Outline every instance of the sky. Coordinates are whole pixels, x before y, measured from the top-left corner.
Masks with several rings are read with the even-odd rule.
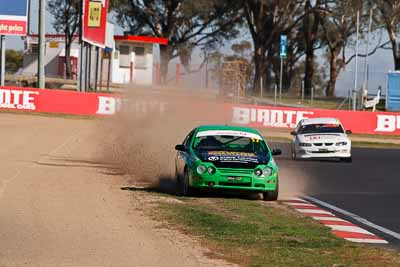
[[[368,86],[370,94],[375,94],[380,85],[384,90],[383,94],[385,94],[386,80],[386,73],[393,69],[393,62],[392,55],[390,50],[378,50],[375,54],[369,57],[369,73]],[[350,64],[346,66],[345,70],[340,73],[337,83],[336,90],[336,95],[341,96],[346,96],[354,87],[354,79],[355,61],[354,59]],[[38,24],[38,0],[31,0],[31,8],[30,31],[37,34]],[[9,49],[14,49],[21,50],[25,47],[21,37],[15,37],[7,36],[6,41],[6,47]],[[358,67],[358,88],[363,84],[364,76],[364,58],[359,58]],[[50,13],[46,11],[46,32],[49,33],[56,33],[55,32],[52,26],[52,18]],[[365,42],[361,41],[359,48],[360,53],[365,53]],[[116,32],[120,35],[123,31],[120,27],[116,27]],[[348,56],[354,54],[354,51],[348,50]],[[320,59],[321,64],[326,64],[327,69],[329,65],[321,60]],[[5,1],[10,1],[8,0],[0,0],[0,4]],[[369,48],[372,49],[373,45],[372,43]],[[21,0],[12,0],[16,2]],[[384,39],[388,37],[384,35]]]

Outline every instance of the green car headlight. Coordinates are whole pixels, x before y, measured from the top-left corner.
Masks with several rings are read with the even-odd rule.
[[[272,168],[266,167],[268,168],[263,169],[257,168],[254,172],[256,176],[261,177],[267,177],[271,176],[271,175],[273,172]]]
[[[217,170],[213,167],[211,166],[207,168],[207,172],[210,174],[214,174],[216,171]]]
[[[206,166],[202,165],[199,165],[197,168],[197,172],[200,174],[204,174],[207,170]]]
[[[273,172],[271,168],[267,167],[269,168],[264,169],[264,176],[268,177],[271,176],[272,172]]]
[[[256,169],[255,172],[256,176],[262,177],[261,176],[263,175],[263,171],[260,169]]]

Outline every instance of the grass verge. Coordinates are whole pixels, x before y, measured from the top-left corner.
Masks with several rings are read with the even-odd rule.
[[[177,229],[192,236],[213,252],[209,255],[245,266],[400,266],[400,253],[388,249],[361,245],[348,242],[333,236],[328,228],[323,226],[309,218],[305,218],[280,203],[268,203],[267,207],[263,202],[251,200],[228,198],[175,198],[171,196],[162,195],[161,199],[169,198],[171,201],[161,201],[154,207],[147,209],[152,211],[151,216],[164,223],[164,227]],[[160,198],[160,194],[139,192],[140,194],[151,195],[156,198]]]

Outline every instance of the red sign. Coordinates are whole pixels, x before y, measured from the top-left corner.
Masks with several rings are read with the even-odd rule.
[[[349,111],[328,110],[320,109],[286,108],[288,107],[259,106],[241,105],[228,106],[228,114],[230,114],[232,123],[247,126],[259,128],[267,127],[280,128],[294,128],[301,119],[320,117],[332,117],[337,118],[341,121],[345,128],[355,133],[364,134],[389,134],[396,135],[400,134],[400,113],[386,112]]]
[[[96,46],[101,47],[105,47],[106,39],[107,22],[108,10],[108,6],[109,0],[84,0],[83,19],[82,37],[84,41]]]
[[[5,87],[0,87],[0,110],[20,110],[32,112],[54,113],[82,115],[111,115],[115,113],[120,102],[120,97],[111,94],[91,93],[84,93],[71,91],[57,90],[50,90],[31,88]]]
[[[9,35],[22,36],[26,35],[27,31],[27,23],[26,21],[8,20],[1,20],[0,18],[0,35]]]
[[[133,112],[152,112],[157,111],[163,114],[168,107],[168,103],[156,99],[146,100],[123,101],[121,97],[114,94],[92,93],[85,93],[72,91],[58,90],[51,90],[31,88],[7,87],[0,87],[0,110],[21,110],[33,112],[53,113],[83,115],[101,116],[106,115],[113,115],[120,109],[122,105]],[[341,111],[333,110],[294,108],[266,106],[236,105],[225,105],[225,112],[227,116],[227,120],[234,124],[259,128],[267,127],[284,128],[294,128],[299,120],[306,118],[325,117],[334,117],[339,119],[343,124],[345,128],[359,134],[383,134],[400,135],[400,113],[388,112]]]
[[[6,0],[0,0],[0,35],[4,35],[25,36],[27,33],[27,20],[28,0],[12,0],[14,1]]]

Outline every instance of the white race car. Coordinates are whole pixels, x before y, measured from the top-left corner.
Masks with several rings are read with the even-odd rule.
[[[293,137],[291,149],[291,154],[293,159],[303,158],[301,159],[312,158],[336,158],[346,162],[352,162],[351,147],[351,140],[346,136],[352,132],[349,130],[345,131],[340,121],[335,118],[313,118],[311,119],[304,119],[300,121],[294,131],[290,132]]]

